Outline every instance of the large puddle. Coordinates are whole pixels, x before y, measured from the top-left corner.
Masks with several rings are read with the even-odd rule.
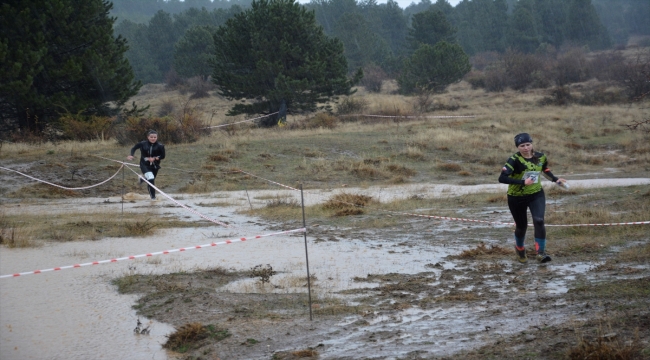
[[[150,335],[135,335],[133,331],[138,318],[132,307],[137,297],[118,294],[109,280],[128,273],[150,274],[165,273],[217,266],[245,271],[256,265],[271,263],[280,273],[274,281],[305,276],[305,251],[303,234],[299,233],[258,239],[226,245],[147,258],[4,279],[0,279],[0,358],[5,359],[166,359],[172,356],[161,348],[172,328],[166,324],[140,319],[152,329]],[[398,316],[377,314],[368,318],[362,331],[329,332],[323,342],[328,347],[322,356],[399,356],[411,351],[436,349],[440,355],[467,348],[469,341],[475,346],[491,336],[520,331],[535,322],[546,324],[561,320],[562,315],[528,314],[528,323],[522,324],[517,316],[492,316],[480,306],[458,306],[453,307],[403,310]],[[235,214],[233,210],[249,206],[248,197],[256,207],[265,204],[265,195],[275,195],[284,191],[230,192],[228,196],[184,196],[182,202],[209,216],[232,224],[233,228],[213,227],[169,229],[147,238],[115,238],[92,241],[52,243],[41,248],[11,249],[0,247],[0,275],[30,271],[222,241],[228,238],[248,237],[272,232],[254,219]],[[466,247],[428,245],[394,251],[386,244],[396,239],[320,241],[309,238],[310,271],[319,279],[315,291],[326,295],[340,290],[369,285],[353,282],[354,277],[388,273],[412,274],[422,272],[426,264],[444,263],[446,269],[454,264],[442,260],[446,255],[458,253]],[[122,206],[116,198],[88,198],[7,205],[6,210],[16,213],[42,213],[104,211],[113,215]],[[501,185],[459,187],[422,185],[344,190],[378,196],[383,200],[414,195],[437,196],[504,189]],[[555,264],[543,270],[554,273],[552,277],[533,276],[540,286],[534,294],[560,294],[567,291],[566,282],[576,276],[584,276],[590,268],[587,264]],[[161,215],[176,214],[198,218],[164,201],[139,200],[123,204],[128,212],[144,205]],[[597,181],[573,181],[572,186],[601,186],[649,184],[650,179],[613,179]],[[226,289],[235,292],[255,291],[252,280],[242,280],[228,285]],[[497,292],[514,294],[520,291],[499,280],[485,279]],[[306,202],[314,203],[330,197],[332,191],[305,192]],[[201,207],[198,203],[229,202],[231,207]],[[337,325],[341,329],[350,329],[355,319],[349,318]],[[533,270],[509,269],[527,277]],[[369,344],[366,340],[371,333],[378,342]],[[292,289],[284,287],[282,291],[305,291],[303,287]],[[406,234],[400,241],[409,240]]]

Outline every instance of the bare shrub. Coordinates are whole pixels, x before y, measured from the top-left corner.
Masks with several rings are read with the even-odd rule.
[[[382,68],[374,64],[367,64],[363,69],[364,76],[360,83],[361,85],[365,87],[367,91],[377,93],[381,92],[383,80],[389,79],[387,75]]]
[[[363,113],[367,109],[369,104],[367,100],[361,98],[357,98],[350,96],[345,97],[339,102],[337,110],[338,114],[356,114]]]
[[[424,90],[418,92],[414,100],[414,106],[415,110],[419,113],[425,113],[430,111],[432,107],[434,100],[432,92]]]
[[[506,71],[503,64],[499,63],[492,66],[485,71],[485,90],[489,92],[501,92],[505,90],[507,86],[508,82]]]
[[[532,84],[535,79],[534,76],[535,72],[542,71],[543,69],[543,62],[534,55],[523,53],[509,49],[503,56],[503,62],[506,75],[507,73],[508,86],[514,90],[524,91]]]
[[[172,68],[165,76],[165,83],[167,88],[171,90],[173,90],[185,87],[187,84],[187,80],[182,77]]]
[[[194,99],[210,97],[209,91],[214,90],[215,87],[213,83],[201,77],[194,77],[188,80],[188,90],[192,93],[189,99]]]
[[[570,89],[566,86],[557,86],[551,90],[549,95],[540,100],[540,105],[553,105],[562,106],[567,105],[573,102],[575,100],[571,94]]]
[[[112,129],[115,123],[116,118],[112,117],[94,116],[88,116],[80,114],[81,113],[75,114],[66,113],[59,118],[57,126],[61,131],[61,137],[65,139],[82,141],[99,140],[109,140],[112,136]]]
[[[199,117],[199,113],[186,107],[183,111],[174,118],[166,117],[130,117],[126,119],[125,123],[115,130],[115,134],[116,138],[121,145],[127,145],[143,140],[148,129],[154,129],[159,133],[159,137],[162,142],[175,143],[186,143],[195,142],[201,136],[209,134],[209,129],[206,129],[206,125]]]
[[[613,80],[626,90],[629,100],[635,100],[640,99],[650,93],[650,50],[642,54],[638,54],[634,60],[629,60],[615,68],[613,76],[614,76]]]
[[[622,53],[618,51],[612,52],[604,52],[596,54],[589,63],[589,72],[600,81],[610,81],[615,79],[616,75],[619,71],[618,68],[625,63],[625,59]]]
[[[556,63],[553,70],[553,78],[556,84],[557,85],[561,86],[573,83],[585,81],[589,78],[589,66],[586,57],[586,53],[584,49],[579,47],[573,47],[564,53],[558,56]]]
[[[168,99],[164,99],[162,103],[160,108],[156,114],[160,117],[164,117],[173,114],[176,108],[174,102]]]

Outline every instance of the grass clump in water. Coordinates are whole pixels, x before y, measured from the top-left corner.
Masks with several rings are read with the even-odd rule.
[[[333,210],[335,211],[334,215],[338,216],[359,215],[365,213],[363,208],[372,202],[372,197],[364,195],[341,193],[342,194],[337,194],[328,199],[323,206],[324,209]]]
[[[209,338],[219,341],[231,336],[231,335],[227,329],[221,330],[217,329],[214,325],[209,325],[205,326],[197,322],[192,323],[188,323],[176,329],[176,331],[169,335],[167,335],[167,341],[163,344],[163,348],[169,349],[180,353],[184,353],[191,349],[200,347],[202,340]]]

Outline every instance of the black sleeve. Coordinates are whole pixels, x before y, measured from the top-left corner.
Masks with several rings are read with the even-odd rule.
[[[509,174],[502,172],[498,180],[500,183],[509,184],[513,184],[524,185],[525,183],[525,181],[521,179],[515,179],[510,177]]]
[[[140,148],[141,148],[142,144],[143,143],[139,142],[132,148],[131,147],[130,154],[132,156],[134,156],[135,151]]]
[[[511,156],[503,167],[500,175],[498,179],[499,183],[521,185],[525,184],[525,181],[521,179],[515,179],[510,177],[517,165],[515,159]]]
[[[165,149],[163,144],[160,144],[160,152],[159,159],[161,160],[165,158]]]
[[[547,158],[542,167],[543,174],[549,178],[552,182],[557,182],[559,178],[553,175],[549,168],[548,167],[548,161]]]

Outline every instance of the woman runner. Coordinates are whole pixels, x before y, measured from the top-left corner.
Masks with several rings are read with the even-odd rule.
[[[140,149],[141,153],[140,162],[140,167],[142,172],[149,183],[154,184],[155,178],[160,168],[160,160],[165,159],[165,152],[164,145],[158,142],[158,133],[151,129],[147,134],[147,140],[138,143],[131,149],[130,154],[127,159],[131,160],[134,158],[134,154],[137,149]],[[148,185],[148,190],[152,200],[156,199],[155,194],[156,192],[154,188]],[[142,183],[142,179],[140,179],[140,183]]]
[[[527,209],[530,209],[533,221],[536,253],[538,262],[545,263],[551,261],[551,257],[545,252],[546,238],[546,232],[544,223],[545,207],[545,195],[541,185],[540,175],[543,175],[552,181],[561,185],[567,180],[555,177],[548,167],[547,158],[543,153],[533,151],[532,138],[528,133],[520,133],[513,138],[519,151],[510,157],[502,169],[498,182],[509,184],[507,193],[508,205],[516,226],[514,235],[515,239],[515,248],[519,262],[525,263],[527,259],[524,243],[527,227]]]

